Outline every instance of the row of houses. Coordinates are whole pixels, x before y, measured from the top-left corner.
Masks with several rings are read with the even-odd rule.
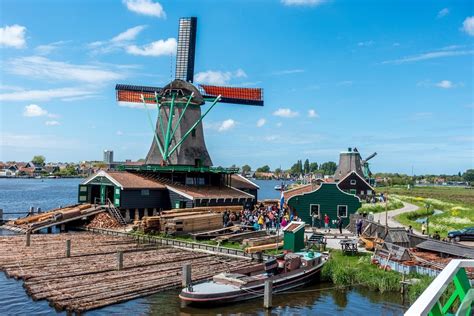
[[[25,177],[48,176],[54,175],[61,172],[72,168],[73,173],[77,175],[89,175],[101,169],[100,168],[96,168],[86,163],[77,164],[71,163],[55,163],[39,164],[31,161],[29,162],[0,162],[0,177]]]

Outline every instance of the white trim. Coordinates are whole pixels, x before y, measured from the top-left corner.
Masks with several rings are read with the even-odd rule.
[[[337,205],[336,212],[337,216],[339,216],[343,218],[347,218],[348,216],[348,205]],[[340,206],[344,206],[346,209],[346,216],[340,216],[339,213],[339,208]]]
[[[351,172],[347,174],[347,175],[342,178],[337,182],[338,184],[345,180],[345,179],[353,173],[357,175],[357,177],[367,184],[372,191],[375,191],[373,187],[362,177],[356,172],[355,171],[351,171]]]
[[[101,176],[106,178],[112,182],[115,185],[119,187],[123,190],[123,185],[121,184],[109,174],[105,171],[102,170],[97,173],[93,175],[87,179],[82,183],[83,185],[87,184],[93,180],[95,178]]]
[[[228,187],[241,193],[245,195],[249,196],[249,198],[256,199],[256,197],[248,193],[234,187],[226,185]]]
[[[350,180],[350,185],[357,185],[357,180],[353,179]]]
[[[291,222],[287,224],[288,225],[283,228],[283,231],[285,231],[289,228],[291,224],[297,224],[300,226],[296,227],[293,231],[290,232],[295,233],[298,231],[302,228],[304,228],[306,224],[305,222],[291,221]]]
[[[175,188],[168,185],[166,185],[166,187],[167,189],[180,195],[183,196],[188,199],[192,201],[194,201],[194,197],[192,197],[192,196],[181,191]]]
[[[313,205],[317,205],[318,207],[318,215],[319,219],[321,219],[321,215],[320,213],[321,209],[320,208],[320,204],[310,204],[309,213],[311,219],[313,217],[312,212],[312,207]]]
[[[318,188],[312,191],[308,192],[302,194],[294,195],[287,200],[286,203],[289,204],[289,201],[294,198],[298,196],[304,195],[311,194],[319,190],[324,186],[322,185],[333,185],[342,193],[346,195],[348,195],[352,197],[356,197],[360,203],[361,201],[361,199],[356,195],[350,194],[340,189],[337,183],[331,183],[323,182]]]
[[[239,174],[235,174],[247,182],[251,184],[257,188],[258,189],[260,189],[260,186],[259,186],[253,182],[244,177]]]

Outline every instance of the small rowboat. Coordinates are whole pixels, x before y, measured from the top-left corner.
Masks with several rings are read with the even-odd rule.
[[[272,280],[273,287],[272,292],[282,292],[311,283],[316,281],[322,268],[327,261],[327,256],[319,253],[311,252],[299,252],[297,253],[290,253],[285,255],[268,261],[263,265],[261,270],[245,274],[236,272],[230,273],[221,273],[214,276],[212,280],[206,281],[191,285],[183,289],[179,296],[181,300],[188,304],[195,305],[206,305],[225,304],[248,300],[264,296],[264,286],[266,280]]]

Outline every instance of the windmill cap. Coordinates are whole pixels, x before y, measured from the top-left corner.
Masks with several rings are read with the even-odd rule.
[[[171,97],[174,92],[176,98],[189,98],[193,93],[192,103],[196,104],[201,105],[205,103],[204,99],[198,88],[191,83],[185,81],[180,79],[175,79],[164,87],[159,95],[166,98]]]

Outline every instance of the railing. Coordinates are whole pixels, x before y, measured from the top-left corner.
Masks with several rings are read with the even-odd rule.
[[[408,310],[404,316],[427,315],[431,316],[452,315],[460,315],[467,316],[472,315],[472,305],[474,298],[474,289],[471,285],[466,273],[466,268],[474,268],[474,260],[465,260],[453,259],[441,272],[433,281]],[[450,284],[454,284],[454,291],[445,303],[440,302],[442,296]],[[460,303],[455,314],[452,314],[455,302]]]
[[[139,243],[159,244],[168,246],[177,247],[188,248],[194,250],[203,250],[225,255],[242,257],[242,258],[258,260],[267,260],[273,258],[273,256],[256,253],[246,253],[242,250],[224,247],[210,245],[201,243],[184,241],[168,238],[159,237],[155,236],[144,236],[136,235],[124,232],[103,229],[91,228],[84,227],[80,229],[96,233],[104,234],[108,235],[130,237],[135,239]]]
[[[107,207],[109,211],[110,214],[122,225],[126,225],[126,222],[120,212],[108,198],[107,201]]]

